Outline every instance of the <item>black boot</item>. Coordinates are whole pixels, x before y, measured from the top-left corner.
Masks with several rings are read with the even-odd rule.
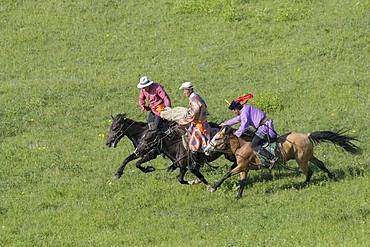
[[[274,164],[276,161],[275,157],[269,152],[265,149],[264,148],[260,148],[260,149],[257,153],[264,167],[271,169],[273,168]]]

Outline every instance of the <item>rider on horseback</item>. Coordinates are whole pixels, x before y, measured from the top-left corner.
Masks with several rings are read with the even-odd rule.
[[[163,86],[151,80],[146,76],[140,77],[140,81],[137,86],[140,90],[139,99],[139,106],[144,110],[149,112],[147,120],[149,129],[155,131],[159,131],[161,127],[162,120],[160,116],[160,112],[164,110],[165,107],[171,107],[171,102],[169,97],[165,91]],[[146,106],[145,101],[146,99],[149,103],[149,106]]]
[[[274,129],[272,119],[267,118],[266,114],[261,110],[254,106],[246,104],[249,99],[253,98],[253,94],[247,94],[236,99],[231,102],[227,102],[229,105],[229,109],[237,116],[233,118],[228,120],[221,124],[231,126],[240,123],[240,127],[233,133],[238,137],[242,136],[243,134],[247,132],[250,126],[256,129],[255,135],[252,140],[252,147],[259,157],[265,167],[272,168],[276,161],[276,157],[264,148],[263,149],[263,144],[271,139],[275,139],[278,135]]]
[[[189,107],[187,115],[182,119],[178,122],[182,125],[190,124],[189,130],[190,134],[189,143],[189,147],[191,151],[191,156],[192,160],[189,164],[189,170],[198,170],[201,157],[201,153],[208,144],[210,140],[210,131],[211,131],[209,123],[207,121],[207,114],[208,116],[207,106],[204,100],[198,93],[194,92],[192,82],[186,82],[181,85],[180,90],[183,90],[184,95],[189,98]]]

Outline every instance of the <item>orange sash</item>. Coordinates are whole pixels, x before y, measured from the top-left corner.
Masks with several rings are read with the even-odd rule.
[[[200,121],[195,121],[191,123],[196,126],[203,135],[206,131],[206,127],[205,129],[203,124],[208,121],[206,120],[208,119],[204,119]]]
[[[159,113],[163,111],[164,111],[165,107],[164,103],[162,103],[154,107],[155,109],[155,111],[159,112]]]

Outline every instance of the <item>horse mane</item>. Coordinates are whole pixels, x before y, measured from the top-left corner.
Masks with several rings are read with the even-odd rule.
[[[286,141],[287,140],[287,136],[291,134],[293,132],[289,132],[285,134],[277,137],[277,139],[276,139],[278,143],[281,143]]]
[[[146,125],[146,123],[141,121],[137,121],[130,118],[128,118],[126,113],[119,113],[115,116],[117,117],[113,117],[112,115],[113,120],[115,118],[120,118],[124,119],[124,120],[132,123],[133,122],[143,125]]]
[[[211,128],[216,128],[220,129],[221,128],[220,124],[212,122],[208,122]]]
[[[220,131],[224,129],[225,129],[225,134],[229,135],[233,134],[233,133],[236,129],[233,128],[227,125],[226,125],[222,127]]]
[[[119,113],[115,116],[117,117],[120,118],[124,118],[128,115],[125,113]]]

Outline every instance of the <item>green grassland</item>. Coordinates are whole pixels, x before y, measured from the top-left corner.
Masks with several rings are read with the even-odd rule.
[[[0,0],[0,246],[370,246],[370,182],[369,178],[370,146],[369,110],[370,106],[370,1],[270,0],[189,0],[123,1],[115,0],[91,1],[62,1],[50,0],[28,1]],[[291,131],[308,132],[346,128],[350,134],[358,137],[362,155],[351,156],[329,144],[318,145],[314,151],[338,177],[332,181],[316,168],[310,187],[301,187],[304,177],[301,173],[286,169],[274,170],[271,177],[267,171],[250,172],[250,181],[241,200],[235,200],[238,177],[231,178],[215,194],[208,193],[203,185],[187,186],[178,184],[175,173],[165,173],[169,160],[160,157],[150,163],[158,169],[155,173],[143,174],[131,163],[120,180],[111,180],[121,161],[134,150],[127,138],[111,151],[104,145],[110,122],[110,115],[125,112],[131,118],[144,121],[146,117],[137,107],[138,90],[135,85],[143,74],[165,86],[175,106],[186,106],[187,100],[178,88],[182,82],[191,80],[208,103],[211,121],[219,122],[232,117],[224,102],[251,91],[256,97],[250,102],[263,108],[274,121],[276,129],[282,134]],[[230,164],[223,158],[213,163],[219,166],[218,170],[203,169],[206,178],[212,182],[220,178]],[[296,162],[287,165],[296,170]]]

